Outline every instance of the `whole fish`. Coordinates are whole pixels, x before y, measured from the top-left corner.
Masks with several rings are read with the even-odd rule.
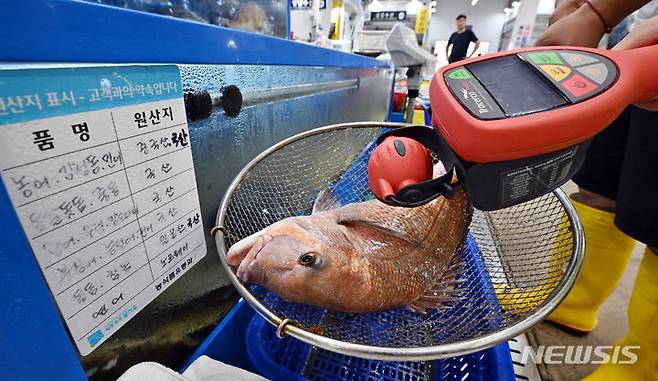
[[[388,310],[406,306],[420,312],[440,307],[446,303],[457,299],[454,294],[459,261],[455,257],[458,246],[463,240],[472,215],[472,207],[465,192],[460,187],[450,199],[440,197],[425,205],[411,209],[389,206],[377,200],[339,206],[329,192],[321,192],[314,206],[312,215],[286,218],[234,244],[228,251],[227,260],[243,283],[256,283],[274,292],[287,301],[312,305],[336,311],[359,313]]]

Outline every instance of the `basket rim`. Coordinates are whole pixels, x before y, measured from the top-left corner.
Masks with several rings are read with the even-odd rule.
[[[575,210],[568,197],[561,189],[557,188],[551,192],[560,202],[570,221],[574,235],[573,251],[564,276],[541,306],[514,324],[491,332],[480,337],[443,345],[420,347],[386,347],[346,342],[310,332],[293,324],[286,324],[282,331],[306,343],[327,350],[350,356],[377,360],[394,361],[424,361],[441,359],[469,354],[494,346],[510,339],[528,330],[540,322],[554,310],[567,295],[573,286],[582,266],[585,246],[583,229]],[[287,138],[266,149],[249,162],[234,178],[227,189],[218,209],[215,226],[223,226],[229,204],[236,189],[247,174],[260,162],[274,152],[292,143],[308,137],[330,131],[357,128],[398,128],[410,126],[414,124],[372,121],[335,124],[312,129]],[[277,327],[286,319],[275,314],[266,307],[241,283],[226,261],[227,250],[222,229],[218,229],[214,238],[220,260],[231,282],[245,301],[260,315],[271,324]]]

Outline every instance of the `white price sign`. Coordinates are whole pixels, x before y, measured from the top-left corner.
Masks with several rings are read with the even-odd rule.
[[[175,65],[12,70],[0,71],[0,168],[3,181],[39,265],[72,337],[82,355],[89,354],[206,255],[205,242],[179,71]]]

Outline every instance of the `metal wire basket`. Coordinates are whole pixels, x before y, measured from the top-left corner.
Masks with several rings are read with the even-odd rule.
[[[444,358],[471,353],[500,343],[525,331],[545,318],[565,297],[576,279],[584,253],[583,232],[575,212],[564,193],[559,190],[522,204],[492,212],[474,211],[467,238],[458,250],[464,270],[459,279],[461,299],[445,308],[433,310],[426,314],[400,310],[361,314],[341,313],[304,305],[288,303],[261,287],[243,285],[226,262],[226,252],[236,242],[286,217],[310,214],[314,200],[320,191],[330,188],[344,204],[372,199],[367,182],[367,162],[376,138],[384,131],[405,125],[392,123],[353,123],[323,127],[300,134],[280,142],[255,158],[240,172],[225,194],[218,213],[215,240],[221,260],[231,280],[244,299],[282,334],[287,334],[320,348],[353,356],[380,360],[417,361]]]

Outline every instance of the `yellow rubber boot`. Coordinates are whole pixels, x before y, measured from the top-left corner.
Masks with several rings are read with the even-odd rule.
[[[625,269],[636,242],[618,229],[614,224],[614,214],[596,209],[576,201],[571,200],[580,218],[585,233],[585,255],[581,271],[571,291],[562,303],[547,319],[557,324],[582,333],[590,332],[597,325],[597,314],[600,307],[615,288]]]
[[[637,356],[637,362],[629,364],[630,356],[620,356],[616,361],[612,361],[597,368],[594,373],[585,378],[584,381],[658,381],[658,255],[647,248],[640,266],[631,298],[629,304],[628,311],[629,331],[626,337],[614,344],[617,347],[626,348]],[[623,349],[618,351],[624,354]]]

